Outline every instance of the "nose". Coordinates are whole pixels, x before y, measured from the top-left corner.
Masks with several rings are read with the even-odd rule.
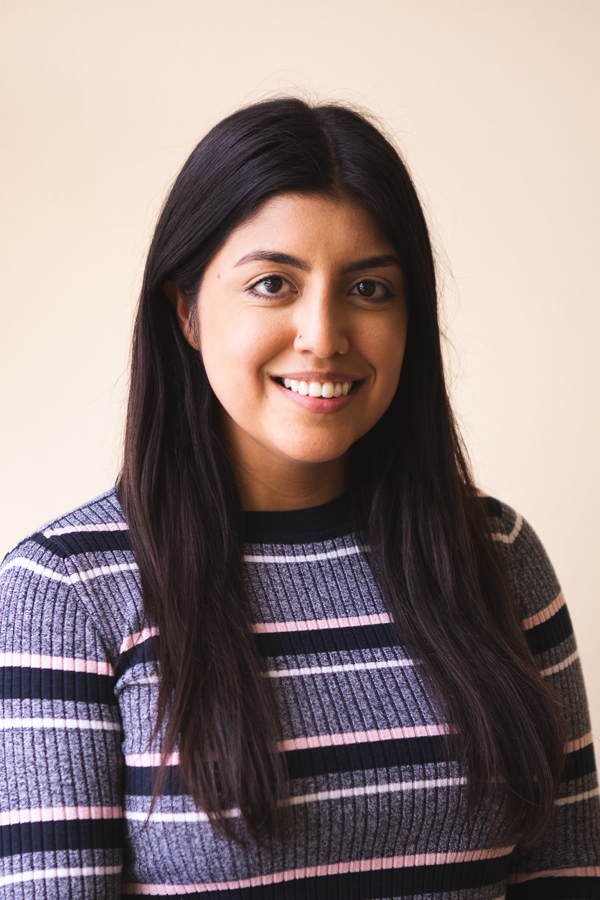
[[[295,319],[296,337],[294,341],[294,350],[313,354],[320,359],[328,359],[338,354],[343,355],[349,350],[346,318],[340,304],[336,302],[330,291],[324,290],[315,291],[311,296],[304,296],[301,303],[297,304]]]

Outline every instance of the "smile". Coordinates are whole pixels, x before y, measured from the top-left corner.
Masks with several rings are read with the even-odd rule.
[[[301,381],[285,378],[277,378],[275,379],[287,389],[302,396],[306,396],[329,399],[347,395],[353,388],[355,382],[336,382],[328,381],[323,383],[316,381]]]

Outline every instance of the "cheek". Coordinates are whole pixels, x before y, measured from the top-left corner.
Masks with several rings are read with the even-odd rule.
[[[379,329],[370,335],[365,335],[364,354],[370,361],[377,373],[376,382],[377,391],[391,399],[396,390],[400,375],[403,360],[406,341],[406,327],[404,321],[389,323],[388,327]]]
[[[255,394],[263,377],[261,370],[276,353],[279,345],[273,330],[260,321],[260,317],[246,317],[238,313],[229,315],[224,311],[212,313],[199,321],[200,342],[201,350],[207,374],[212,387],[222,404],[227,407],[229,397],[235,403],[241,402],[243,398]]]

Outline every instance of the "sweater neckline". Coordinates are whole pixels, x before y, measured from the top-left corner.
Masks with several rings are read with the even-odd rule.
[[[245,525],[245,541],[249,543],[276,544],[290,544],[313,543],[346,535],[356,530],[355,504],[351,492],[347,491],[338,497],[324,504],[302,509],[279,511],[248,511],[244,513]]]

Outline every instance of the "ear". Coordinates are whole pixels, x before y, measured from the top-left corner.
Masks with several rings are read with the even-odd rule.
[[[179,287],[175,282],[169,281],[165,281],[164,286],[165,294],[174,307],[177,317],[179,325],[184,336],[188,342],[194,349],[199,350],[198,340],[193,325],[193,319],[192,315],[193,305],[182,293]]]

